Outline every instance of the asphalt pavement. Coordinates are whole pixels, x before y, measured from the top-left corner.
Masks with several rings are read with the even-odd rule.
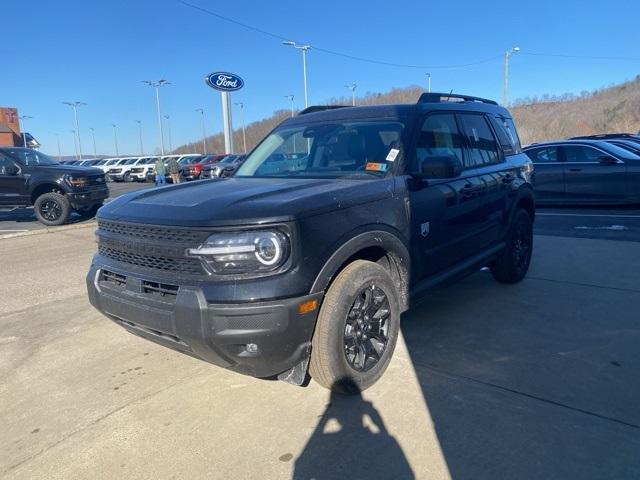
[[[356,398],[333,395],[313,382],[305,388],[237,375],[132,336],[94,310],[87,301],[84,279],[95,246],[92,228],[63,229],[51,234],[0,239],[2,300],[0,311],[0,478],[13,479],[191,478],[362,479],[632,479],[640,478],[640,329],[639,242],[536,235],[531,272],[521,284],[507,286],[496,283],[484,270],[450,287],[439,289],[403,316],[401,339],[389,368],[380,382]]]

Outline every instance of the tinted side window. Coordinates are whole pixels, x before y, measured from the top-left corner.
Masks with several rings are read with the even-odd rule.
[[[506,118],[490,115],[488,118],[490,119],[498,140],[502,148],[505,155],[511,155],[520,153],[521,149],[519,141],[514,127],[512,128],[513,123],[510,118],[508,123]]]
[[[533,163],[551,163],[558,162],[558,151],[557,147],[545,147],[541,148],[537,148],[528,150],[524,153],[530,158]]]
[[[427,117],[418,136],[416,147],[416,159],[419,165],[430,157],[438,157],[452,155],[462,164],[464,159],[463,150],[463,142],[462,137],[453,114],[432,114]],[[414,171],[418,170],[417,166],[414,166]]]
[[[567,162],[599,162],[600,158],[605,155],[605,154],[598,150],[591,147],[575,145],[568,146],[564,146],[565,157]]]
[[[465,163],[465,168],[473,168],[493,164],[499,162],[499,158],[497,143],[487,121],[483,115],[463,114],[460,117],[464,126],[464,130],[470,146],[470,154]]]

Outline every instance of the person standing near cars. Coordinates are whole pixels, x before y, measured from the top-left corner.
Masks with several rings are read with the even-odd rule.
[[[177,184],[180,183],[180,179],[179,168],[177,161],[175,157],[173,157],[169,160],[168,167],[168,172],[171,178],[173,184]]]
[[[155,182],[156,186],[164,185],[166,183],[165,174],[165,167],[164,163],[160,157],[156,162],[154,167],[155,171]]]

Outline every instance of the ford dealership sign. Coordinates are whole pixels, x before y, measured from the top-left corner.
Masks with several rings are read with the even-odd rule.
[[[225,91],[227,92],[240,90],[244,86],[244,81],[237,75],[227,72],[215,72],[206,76],[205,79],[206,83],[212,88],[221,91]]]

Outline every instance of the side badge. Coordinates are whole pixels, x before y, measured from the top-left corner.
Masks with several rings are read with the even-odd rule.
[[[427,237],[430,231],[430,223],[428,222],[426,222],[421,224],[421,234],[423,237]]]

